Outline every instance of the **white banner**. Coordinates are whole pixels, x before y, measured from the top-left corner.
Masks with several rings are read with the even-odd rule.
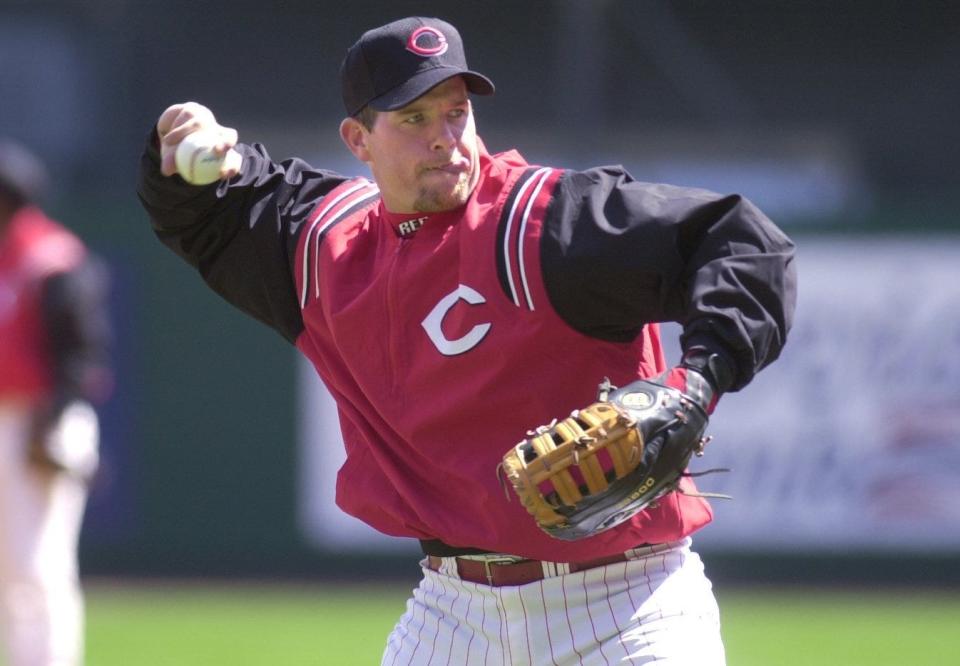
[[[716,521],[697,538],[698,544],[740,548],[916,550],[960,548],[960,238],[920,240],[902,237],[881,239],[848,238],[802,239],[798,244],[799,297],[795,323],[782,356],[741,392],[723,397],[709,429],[716,437],[695,468],[730,467],[734,471],[700,479],[700,490],[733,494],[734,501],[715,501]]]
[[[956,550],[960,545],[960,238],[935,239],[834,237],[817,239],[802,238],[798,244],[799,300],[795,324],[782,357],[739,393],[724,395],[708,429],[714,437],[704,457],[693,462],[694,471],[727,466],[733,471],[699,479],[700,490],[733,494],[733,501],[713,500],[717,520],[696,536],[697,544],[724,550]],[[312,541],[321,547],[374,549],[410,547],[410,542],[381,536],[338,510],[332,501],[336,472],[344,458],[332,400],[304,362],[302,389],[302,525]],[[663,327],[669,361],[676,361],[678,327]]]

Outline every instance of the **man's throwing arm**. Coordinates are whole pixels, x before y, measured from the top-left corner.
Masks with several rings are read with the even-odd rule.
[[[162,242],[196,268],[215,291],[238,308],[275,329],[292,343],[303,328],[292,271],[296,243],[304,222],[324,195],[344,181],[344,177],[330,171],[315,169],[298,158],[275,163],[261,145],[236,144],[234,148],[243,160],[239,172],[231,178],[206,186],[192,186],[176,175],[166,176],[161,170],[161,143],[156,127],[150,133],[140,164],[138,195],[150,217],[155,232]]]

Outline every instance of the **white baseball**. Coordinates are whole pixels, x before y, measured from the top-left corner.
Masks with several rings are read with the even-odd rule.
[[[180,176],[186,181],[194,185],[207,185],[220,179],[220,172],[225,158],[213,151],[213,147],[221,141],[219,135],[213,132],[200,130],[189,134],[178,144],[175,154],[175,163]]]

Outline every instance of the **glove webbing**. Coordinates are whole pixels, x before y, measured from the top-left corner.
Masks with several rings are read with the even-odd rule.
[[[536,429],[529,438],[517,445],[513,465],[503,468],[510,481],[524,487],[540,489],[535,495],[545,498],[545,506],[533,507],[541,516],[548,507],[571,506],[582,500],[585,494],[594,494],[607,489],[610,481],[628,475],[640,463],[643,444],[634,419],[611,404],[599,402],[574,412],[567,419]],[[555,513],[552,522],[563,522],[563,516]]]

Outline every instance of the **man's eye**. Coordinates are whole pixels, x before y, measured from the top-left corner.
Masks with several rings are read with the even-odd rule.
[[[458,118],[462,117],[466,114],[466,110],[462,108],[459,108],[451,110],[450,115],[451,117]]]
[[[407,117],[403,122],[410,124],[417,124],[423,120],[423,114],[414,114]]]

